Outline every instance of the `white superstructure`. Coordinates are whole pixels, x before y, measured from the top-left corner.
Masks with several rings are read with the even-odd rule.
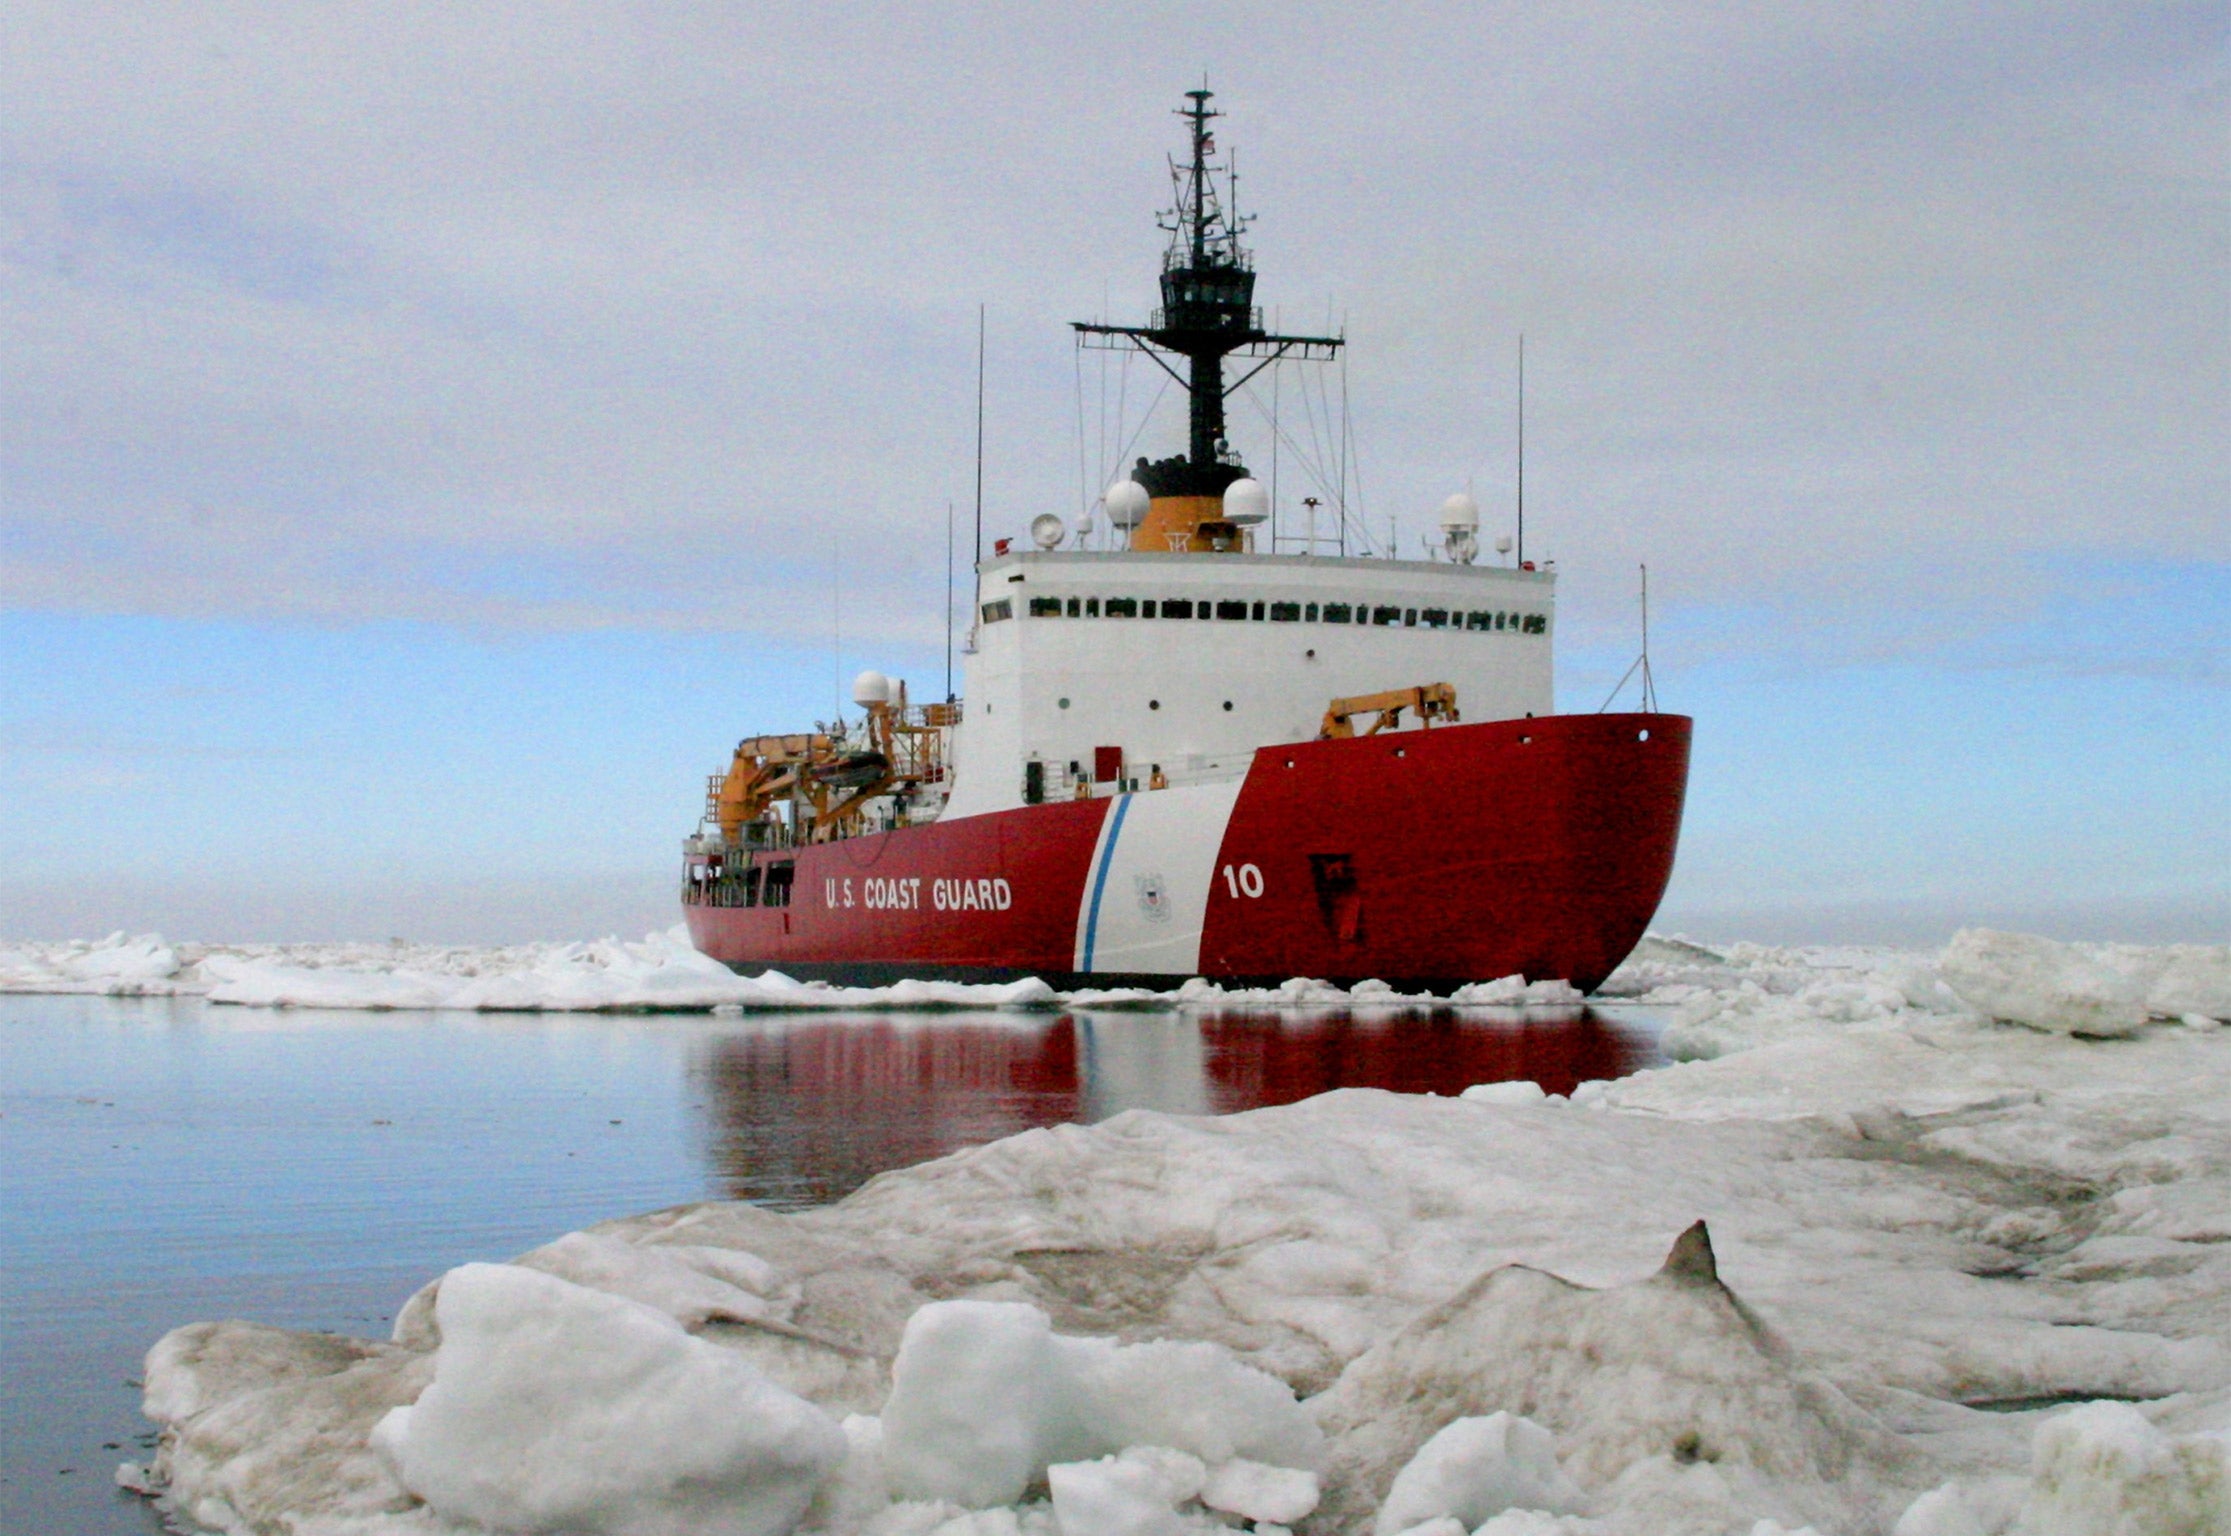
[[[1331,700],[1432,683],[1452,684],[1467,722],[1552,713],[1553,573],[1454,563],[1231,553],[1213,556],[1133,551],[1108,553],[1015,551],[980,566],[972,653],[964,677],[965,718],[953,744],[953,794],[943,813],[951,818],[1116,789],[1118,781],[1197,783],[1239,776],[1262,745],[1314,738]]]

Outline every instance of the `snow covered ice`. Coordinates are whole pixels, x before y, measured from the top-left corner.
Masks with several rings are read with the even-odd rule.
[[[1559,1097],[1513,1088],[1448,1100],[1357,1089],[1217,1120],[1133,1112],[1095,1126],[1042,1129],[879,1178],[837,1205],[791,1214],[713,1202],[611,1221],[501,1265],[472,1265],[431,1282],[379,1343],[222,1322],[177,1329],[150,1354],[146,1409],[164,1428],[155,1464],[133,1474],[197,1521],[229,1531],[374,1536],[499,1530],[828,1532],[830,1536],[1202,1536],[1243,1525],[1273,1536],[2120,1536],[2231,1531],[2231,1039],[2231,952],[2058,945],[1970,933],[1941,954],[1648,942],[1606,990],[1674,1008],[1678,1064]]]
[[[1058,992],[1036,977],[985,985],[913,979],[878,988],[798,981],[773,970],[749,978],[698,952],[679,925],[641,940],[481,947],[354,943],[263,945],[172,945],[158,935],[113,934],[100,941],[0,944],[0,993],[99,993],[111,995],[200,995],[215,1003],[246,1007],[392,1011],[559,1012],[777,1012],[855,1010],[1269,1008],[1402,1005],[1429,1002],[1500,1008],[1576,1005],[1582,996],[1565,981],[1511,977],[1469,985],[1444,1001],[1369,980],[1347,989],[1300,977],[1275,988],[1228,988],[1196,978],[1168,992],[1126,988]]]

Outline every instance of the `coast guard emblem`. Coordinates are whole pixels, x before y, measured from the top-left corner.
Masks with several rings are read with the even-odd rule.
[[[1159,872],[1134,876],[1134,883],[1139,909],[1147,920],[1158,923],[1167,922],[1172,914],[1163,876]]]

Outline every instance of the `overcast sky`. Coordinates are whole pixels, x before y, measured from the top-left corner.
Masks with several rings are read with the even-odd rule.
[[[2222,938],[2230,924],[2231,215],[2225,5],[1034,7],[47,5],[19,0],[0,27],[0,934],[161,927],[180,937],[573,935],[666,920],[675,848],[727,743],[834,709],[837,679],[868,663],[941,684],[945,506],[971,501],[976,306],[989,306],[987,528],[1002,535],[1103,485],[1158,376],[1078,362],[1065,321],[1150,307],[1180,92],[1208,77],[1239,164],[1263,302],[1289,326],[1345,325],[1359,510],[1413,548],[1442,496],[1470,484],[1496,532],[1511,502],[1516,336],[1526,334],[1528,550],[1559,561],[1562,705],[1594,709],[1633,653],[1635,566],[1650,563],[1662,701],[1699,719],[1691,813],[1667,923],[1727,935],[1926,939],[1973,920],[2110,936]],[[1145,425],[1139,452],[1179,446],[1175,391]],[[1266,473],[1270,432],[1242,402],[1234,441]],[[1297,372],[1280,382],[1281,424],[1304,441]],[[1309,488],[1292,449],[1280,451],[1282,501]]]

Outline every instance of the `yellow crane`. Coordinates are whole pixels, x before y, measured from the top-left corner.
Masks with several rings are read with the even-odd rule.
[[[1441,682],[1373,694],[1332,700],[1320,726],[1319,739],[1351,739],[1358,734],[1352,720],[1358,715],[1375,714],[1377,718],[1361,733],[1364,737],[1398,727],[1404,710],[1412,711],[1422,726],[1430,726],[1435,720],[1454,724],[1460,720],[1453,685]]]

